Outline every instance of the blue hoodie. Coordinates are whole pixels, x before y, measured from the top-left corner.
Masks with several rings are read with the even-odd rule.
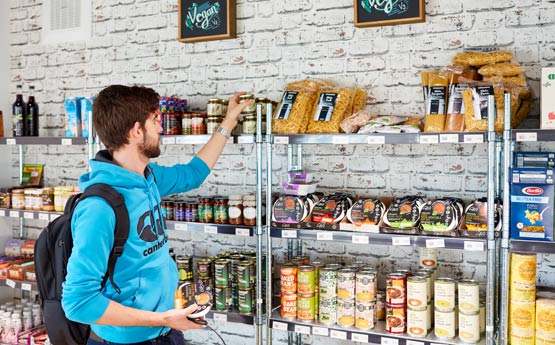
[[[164,167],[154,164],[148,165],[143,176],[114,164],[111,155],[106,151],[100,151],[94,160],[90,160],[91,172],[80,176],[79,189],[84,190],[92,184],[105,183],[110,185],[123,195],[129,213],[130,223],[130,232],[121,257],[117,260],[114,276],[114,283],[121,289],[121,293],[117,293],[109,280],[101,291],[100,285],[107,269],[108,259],[114,240],[115,214],[107,202],[99,197],[88,198],[79,203],[72,218],[73,251],[68,263],[66,280],[63,285],[62,305],[67,317],[72,320],[91,325],[93,331],[100,337],[108,341],[120,343],[134,343],[155,338],[170,329],[161,327],[130,327],[95,325],[94,323],[102,316],[111,300],[132,308],[150,311],[163,312],[173,308],[174,293],[178,282],[177,267],[169,255],[168,234],[161,214],[160,205],[161,197],[171,194],[187,191],[199,187],[208,175],[211,169],[198,157],[194,157],[189,164]]]

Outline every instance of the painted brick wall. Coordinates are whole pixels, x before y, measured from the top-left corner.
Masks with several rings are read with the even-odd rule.
[[[379,114],[421,114],[423,110],[419,71],[444,67],[456,52],[476,46],[495,45],[513,52],[526,69],[526,77],[536,100],[539,94],[540,67],[555,66],[555,0],[427,1],[425,24],[356,29],[353,25],[353,1],[347,0],[236,1],[238,39],[190,44],[177,43],[177,2],[173,0],[93,0],[93,37],[91,41],[47,46],[40,44],[42,0],[10,0],[10,22],[11,92],[14,99],[16,84],[23,84],[25,92],[34,84],[42,113],[40,135],[59,136],[63,133],[63,101],[65,97],[93,95],[109,84],[143,84],[155,88],[160,94],[186,97],[193,108],[203,109],[209,96],[227,97],[239,89],[278,99],[286,82],[303,78],[328,78],[343,83],[356,84],[369,90],[368,109]],[[418,193],[429,197],[454,196],[467,200],[485,195],[487,160],[485,144],[427,146],[413,145],[379,146],[354,145],[332,146],[305,145],[304,167],[315,173],[323,192],[340,190],[362,195],[396,195]],[[227,146],[222,157],[203,187],[188,196],[255,192],[255,154],[253,145]],[[24,161],[45,164],[45,182],[50,185],[74,184],[79,175],[87,170],[87,149],[83,147],[25,147]],[[417,255],[407,251],[383,247],[363,247],[351,245],[328,245],[306,242],[305,252],[315,259],[351,261],[360,257],[379,266],[383,274],[397,262],[404,268],[416,267]],[[173,232],[171,242],[179,254],[212,255],[220,250],[254,248],[254,240]],[[445,250],[440,252],[443,272],[485,280],[484,256]],[[230,345],[251,343],[254,336],[253,327],[214,325]],[[165,146],[158,162],[168,164],[188,161],[200,147]],[[287,154],[280,146],[273,157],[274,183],[280,182],[287,167]],[[553,286],[551,258],[546,255],[539,265],[540,281]],[[206,331],[197,331],[186,336],[195,344],[218,344],[217,339]],[[29,223],[29,237],[36,237],[44,223]],[[273,241],[277,258],[282,260],[285,241]],[[302,339],[307,344],[340,342],[313,337]],[[528,126],[536,126],[539,109],[536,101]],[[276,343],[287,342],[285,332],[274,332]],[[17,166],[16,148],[2,150],[13,157],[13,165]],[[555,148],[544,145],[540,149],[551,150]],[[206,240],[217,245],[207,247]]]

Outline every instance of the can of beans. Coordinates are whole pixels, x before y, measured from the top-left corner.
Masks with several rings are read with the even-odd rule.
[[[375,320],[374,301],[362,301],[364,302],[356,301],[355,320],[355,327],[358,329],[365,330],[373,328],[375,324]]]
[[[281,297],[281,316],[285,319],[295,319],[297,316],[297,295],[295,294],[282,294]]]
[[[377,286],[376,281],[376,275],[375,271],[367,270],[363,270],[356,273],[356,285],[355,283],[356,298],[357,302],[369,302],[373,301],[376,297]]]
[[[346,268],[338,270],[338,276],[337,297],[340,299],[355,299],[355,270]]]
[[[407,310],[407,333],[411,336],[415,337],[420,338],[426,337],[428,330],[428,313],[426,309],[422,310],[413,310],[409,307]]]
[[[221,287],[230,285],[230,263],[229,259],[217,259],[215,262],[214,268],[215,274],[215,280],[216,286],[217,286]]]
[[[319,323],[326,325],[332,325],[336,324],[337,320],[337,300],[335,297],[329,298],[320,296],[319,301]]]
[[[406,332],[406,307],[402,305],[394,305],[386,304],[386,332],[394,334],[402,334]]]
[[[315,294],[315,284],[314,267],[309,265],[299,266],[297,272],[297,293],[302,295]]]
[[[297,267],[290,264],[286,264],[280,268],[280,285],[282,294],[293,293],[297,293]]]
[[[386,276],[386,303],[392,305],[406,305],[406,276],[401,273],[391,273]]]
[[[319,275],[319,290],[321,298],[336,298],[337,294],[337,279],[338,274],[337,270],[330,268],[321,268]]]
[[[342,327],[347,328],[351,327],[355,325],[355,299],[337,299],[337,323]]]
[[[386,304],[385,299],[386,301],[385,292],[383,291],[378,291],[376,295],[377,296],[376,300],[375,309],[376,317],[375,315],[376,320],[382,320],[382,321],[386,319]]]
[[[313,322],[315,319],[315,298],[313,294],[311,295],[297,295],[297,319],[301,321],[308,322]]]
[[[480,341],[480,317],[479,312],[469,314],[465,313],[459,313],[458,318],[459,333],[459,337],[463,342],[468,343],[476,343]]]

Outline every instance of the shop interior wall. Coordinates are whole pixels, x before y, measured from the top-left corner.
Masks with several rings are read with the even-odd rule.
[[[536,126],[539,112],[538,102],[540,67],[555,66],[555,2],[546,0],[506,1],[427,1],[426,23],[360,29],[354,27],[352,0],[237,1],[237,39],[183,44],[177,42],[177,2],[173,0],[93,0],[93,37],[90,41],[49,45],[40,43],[42,2],[26,0],[10,0],[10,65],[9,90],[0,97],[15,98],[15,85],[22,83],[25,91],[34,84],[41,109],[40,136],[61,136],[64,132],[63,100],[67,97],[93,95],[109,84],[141,84],[155,88],[160,94],[188,98],[191,109],[203,109],[209,96],[228,97],[237,89],[278,100],[286,82],[304,78],[328,78],[343,84],[356,84],[369,90],[367,110],[379,114],[423,114],[419,71],[443,68],[457,51],[478,46],[494,45],[513,52],[516,60],[525,66],[527,79],[536,100],[527,126]],[[307,170],[314,172],[322,192],[347,191],[360,195],[383,196],[417,194],[433,197],[455,196],[468,200],[485,195],[487,163],[485,144],[428,146],[412,145],[384,146],[348,145],[336,146],[306,145],[304,164]],[[255,191],[255,154],[253,145],[235,145],[227,147],[212,174],[200,190],[188,193],[187,197],[221,194],[226,195]],[[25,162],[45,163],[45,184],[50,185],[75,184],[79,176],[87,170],[87,147],[30,146],[25,148]],[[395,261],[404,268],[415,268],[417,254],[388,247],[366,247],[307,242],[305,250],[314,259],[349,262],[361,257],[379,267],[382,273],[390,272]],[[172,232],[171,244],[179,254],[212,255],[222,250],[254,248],[254,240]],[[439,252],[443,271],[457,277],[485,279],[484,255],[445,250]],[[158,162],[165,164],[186,162],[201,148],[197,146],[164,146]],[[214,324],[230,343],[243,343],[254,337],[253,327]],[[287,167],[286,153],[281,146],[274,155],[274,183],[280,182]],[[186,337],[196,344],[218,342],[207,331],[189,333]],[[547,285],[555,286],[548,276],[554,271],[547,260],[540,260],[540,278]],[[28,237],[35,239],[44,223],[27,221]],[[2,233],[20,234],[15,220],[11,226],[2,226]],[[275,241],[276,258],[282,259],[285,242]],[[319,343],[325,340],[315,337],[304,339],[305,343]],[[16,164],[17,151],[8,151],[12,165]],[[283,332],[274,332],[278,344],[285,340]],[[18,180],[14,171],[10,177],[13,185]],[[216,244],[207,248],[206,241]]]

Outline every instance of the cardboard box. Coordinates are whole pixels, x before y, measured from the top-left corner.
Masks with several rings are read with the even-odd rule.
[[[516,152],[514,156],[514,167],[530,167],[551,168],[555,168],[555,152]]]
[[[542,68],[541,81],[541,116],[540,129],[555,129],[555,67],[551,67],[547,68]]]
[[[524,239],[548,241],[553,241],[554,209],[554,177],[555,169],[547,168],[512,168],[510,171],[510,236],[514,239]]]

